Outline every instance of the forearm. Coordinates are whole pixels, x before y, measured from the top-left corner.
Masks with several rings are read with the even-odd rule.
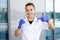
[[[20,29],[16,29],[15,34],[16,38],[21,32],[21,30]]]
[[[49,29],[54,30],[55,28],[52,22],[49,21],[48,23],[49,27]]]
[[[18,28],[17,28],[15,32],[15,36],[19,36],[17,35],[21,34],[21,29],[20,31],[22,24],[26,23],[25,22],[22,18],[19,22]]]

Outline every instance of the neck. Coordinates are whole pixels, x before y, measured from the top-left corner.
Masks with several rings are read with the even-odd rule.
[[[33,21],[34,19],[34,17],[28,17],[28,21]]]

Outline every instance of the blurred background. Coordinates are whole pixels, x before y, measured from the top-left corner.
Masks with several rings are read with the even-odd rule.
[[[46,40],[60,40],[60,5],[59,4],[60,4],[60,0],[45,0],[45,2],[44,2],[45,4],[44,4],[46,6],[42,7],[42,8],[40,7],[40,4],[38,4],[38,2],[34,4],[38,4],[37,7],[40,7],[41,8],[41,10],[38,8],[35,9],[38,10],[38,11],[35,12],[38,14],[36,15],[38,17],[40,16],[41,10],[43,10],[42,12],[44,12],[45,11],[46,15],[54,24],[55,25],[55,30],[46,30],[45,36],[46,35],[46,38],[45,38]],[[8,27],[8,10],[7,9],[8,9],[8,4],[7,3],[8,3],[8,0],[0,0],[0,40],[9,40],[8,31],[9,30],[9,27]],[[11,9],[13,13],[15,13],[15,15],[13,14],[13,16],[12,17],[16,17],[17,19],[14,19],[12,18],[13,20],[11,21],[18,20],[19,21],[18,19],[20,19],[20,17],[22,18],[22,16],[23,14],[19,14],[19,13],[25,13],[25,11],[24,12],[22,10],[24,10],[23,8],[22,10],[18,10],[18,8],[20,9],[21,7],[20,8],[18,7],[16,12],[16,9],[13,7],[13,9]],[[18,13],[19,15],[18,16],[16,16],[16,13]],[[33,2],[36,2],[36,1],[33,1]],[[13,28],[11,30],[13,30]],[[18,12],[21,11],[21,12]],[[17,24],[18,24],[18,21]],[[15,25],[15,24],[12,24]],[[14,28],[16,29],[15,27]],[[17,2],[16,2],[18,4]],[[30,0],[31,1],[31,0]],[[38,0],[37,0],[38,1]],[[12,2],[13,2],[13,1]],[[40,1],[41,2],[41,1]],[[15,4],[16,5],[16,4]],[[12,5],[11,5],[12,6]],[[22,6],[22,5],[21,5]],[[42,5],[43,6],[43,5]],[[45,9],[44,8],[45,8]],[[39,10],[38,9],[39,9]],[[44,10],[43,9],[44,9]],[[13,10],[14,10],[14,11]],[[40,11],[40,12],[39,12]],[[21,16],[20,16],[21,15]],[[38,16],[37,15],[38,15]]]
[[[46,40],[60,40],[60,30],[59,32],[60,28],[60,4],[59,6],[60,1],[59,3],[60,0],[46,0],[46,15],[52,22],[53,20],[53,22],[55,26],[55,30],[46,30]]]
[[[0,0],[0,40],[8,40],[8,24],[7,26],[8,21],[8,17],[7,4],[7,0]]]

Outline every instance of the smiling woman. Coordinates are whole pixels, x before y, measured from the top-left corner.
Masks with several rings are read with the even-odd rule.
[[[7,0],[0,0],[0,40],[8,40],[8,32],[7,27],[8,19],[7,6]]]
[[[10,28],[9,29],[10,29],[10,32],[9,35],[11,36],[9,38],[10,40],[21,40],[21,37],[20,37],[21,35],[17,35],[21,33],[18,32],[19,30],[17,29],[17,27],[20,29],[21,27],[18,27],[19,24],[18,23],[20,23],[20,19],[23,19],[27,17],[28,18],[29,22],[27,21],[28,24],[32,24],[33,25],[36,21],[33,21],[35,19],[35,16],[37,17],[41,17],[42,12],[44,12],[45,11],[45,0],[25,0],[25,1],[24,0],[10,0],[10,17],[11,19],[10,19]],[[32,39],[32,40],[34,40],[33,35],[32,34],[30,35],[30,34],[29,35],[26,32],[22,33],[23,34],[23,39],[22,40],[25,39],[25,40],[31,40]],[[45,36],[43,36],[45,32],[43,31],[42,35],[40,35],[38,34],[38,37],[35,35],[35,40],[37,39],[40,39],[40,40],[45,40]],[[25,6],[27,3],[33,3],[35,7],[35,10],[34,7],[32,6],[32,4],[26,7],[26,9],[25,9]],[[28,35],[25,37],[24,35],[25,35],[25,33]],[[30,39],[30,37],[28,37],[28,36],[31,36],[31,39]],[[39,36],[42,36],[42,38],[41,37],[39,38]],[[16,38],[16,36],[20,36]],[[33,27],[32,30],[33,30],[34,27],[36,26]],[[27,39],[24,38],[28,37]],[[31,32],[28,32],[31,33]],[[35,15],[35,14],[37,14]],[[24,28],[23,29],[24,30]],[[13,2],[14,2],[14,3]],[[24,23],[25,24],[25,23]],[[21,25],[21,24],[20,25]],[[26,26],[25,26],[26,27]],[[38,27],[37,27],[38,28]],[[16,29],[17,29],[17,30]],[[27,30],[28,31],[28,30]],[[32,35],[32,36],[31,36]],[[36,38],[37,37],[37,38]]]

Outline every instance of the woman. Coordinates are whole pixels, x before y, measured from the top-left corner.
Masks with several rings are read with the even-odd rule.
[[[15,32],[15,36],[18,36],[21,32],[22,34],[22,40],[39,40],[40,35],[42,30],[45,29],[49,29],[53,30],[54,28],[53,23],[50,22],[48,18],[47,20],[47,18],[43,16],[39,18],[37,18],[33,15],[35,15],[35,7],[33,3],[27,3],[25,6],[25,7],[27,18],[23,19],[20,20],[19,25]]]

